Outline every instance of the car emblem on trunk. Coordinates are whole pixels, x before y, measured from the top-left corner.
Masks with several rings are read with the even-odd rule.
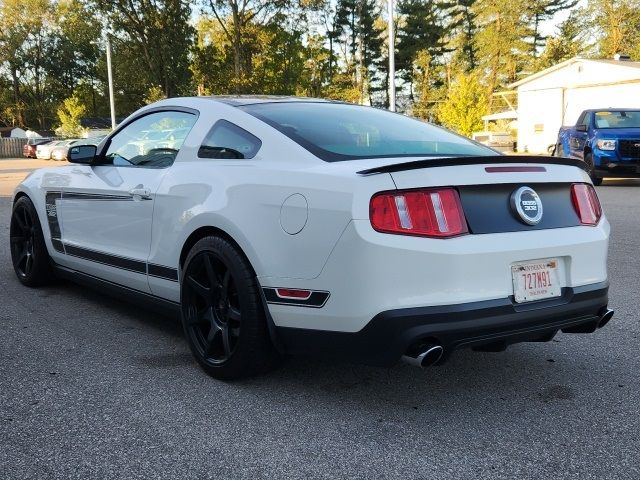
[[[537,193],[531,188],[523,185],[511,194],[511,206],[514,212],[518,216],[520,220],[529,225],[536,225],[541,221],[543,214],[543,208],[541,200]]]

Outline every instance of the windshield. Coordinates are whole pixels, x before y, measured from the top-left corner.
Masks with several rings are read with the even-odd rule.
[[[433,157],[454,156],[494,156],[497,152],[439,127],[402,115],[374,108],[339,103],[284,102],[246,105],[240,108],[269,124],[326,162],[370,158],[421,156]]]
[[[632,128],[640,128],[640,111],[604,111],[604,112],[595,112],[595,122],[596,128],[603,129],[611,128],[609,129]]]

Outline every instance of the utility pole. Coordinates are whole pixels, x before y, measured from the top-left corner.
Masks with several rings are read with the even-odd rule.
[[[107,58],[108,80],[109,97],[110,105],[111,122],[112,126],[112,130],[115,130],[116,126],[115,106],[113,86],[112,64],[111,61],[111,45],[109,35],[107,32],[106,37],[106,54]]]
[[[388,0],[388,34],[389,56],[389,110],[396,112],[396,99],[395,76],[395,57],[394,34],[394,22],[393,18],[394,8],[394,0]]]

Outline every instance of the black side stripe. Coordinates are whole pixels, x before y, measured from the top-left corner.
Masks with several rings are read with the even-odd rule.
[[[98,201],[133,201],[133,195],[112,195],[96,194],[76,192],[65,192],[62,198],[65,199],[91,200]]]
[[[147,275],[146,264],[145,262],[104,253],[86,249],[68,244],[64,244],[66,253],[69,255],[81,258],[95,262],[123,269]]]
[[[267,303],[272,304],[286,305],[315,308],[322,308],[326,303],[330,295],[330,293],[326,291],[312,291],[311,296],[307,299],[292,299],[279,297],[276,292],[276,288],[270,287],[264,287],[263,290]]]
[[[178,280],[178,273],[177,269],[160,265],[148,263],[148,275],[151,276],[177,282]]]

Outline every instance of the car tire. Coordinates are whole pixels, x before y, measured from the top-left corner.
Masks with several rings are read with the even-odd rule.
[[[200,365],[210,376],[222,380],[232,380],[267,372],[278,364],[279,355],[271,340],[259,286],[254,271],[245,256],[227,239],[217,236],[208,236],[198,241],[191,249],[185,261],[181,277],[181,308],[183,329],[192,353]]]
[[[52,283],[56,278],[53,272],[51,261],[44,239],[42,228],[35,207],[30,199],[26,196],[22,196],[14,203],[10,224],[10,248],[13,267],[20,282],[24,285],[30,287],[36,287]]]
[[[597,186],[601,185],[603,181],[603,178],[597,176],[595,172],[595,168],[593,160],[593,157],[591,153],[585,153],[584,158],[585,163],[587,167],[587,171],[594,185]]]

